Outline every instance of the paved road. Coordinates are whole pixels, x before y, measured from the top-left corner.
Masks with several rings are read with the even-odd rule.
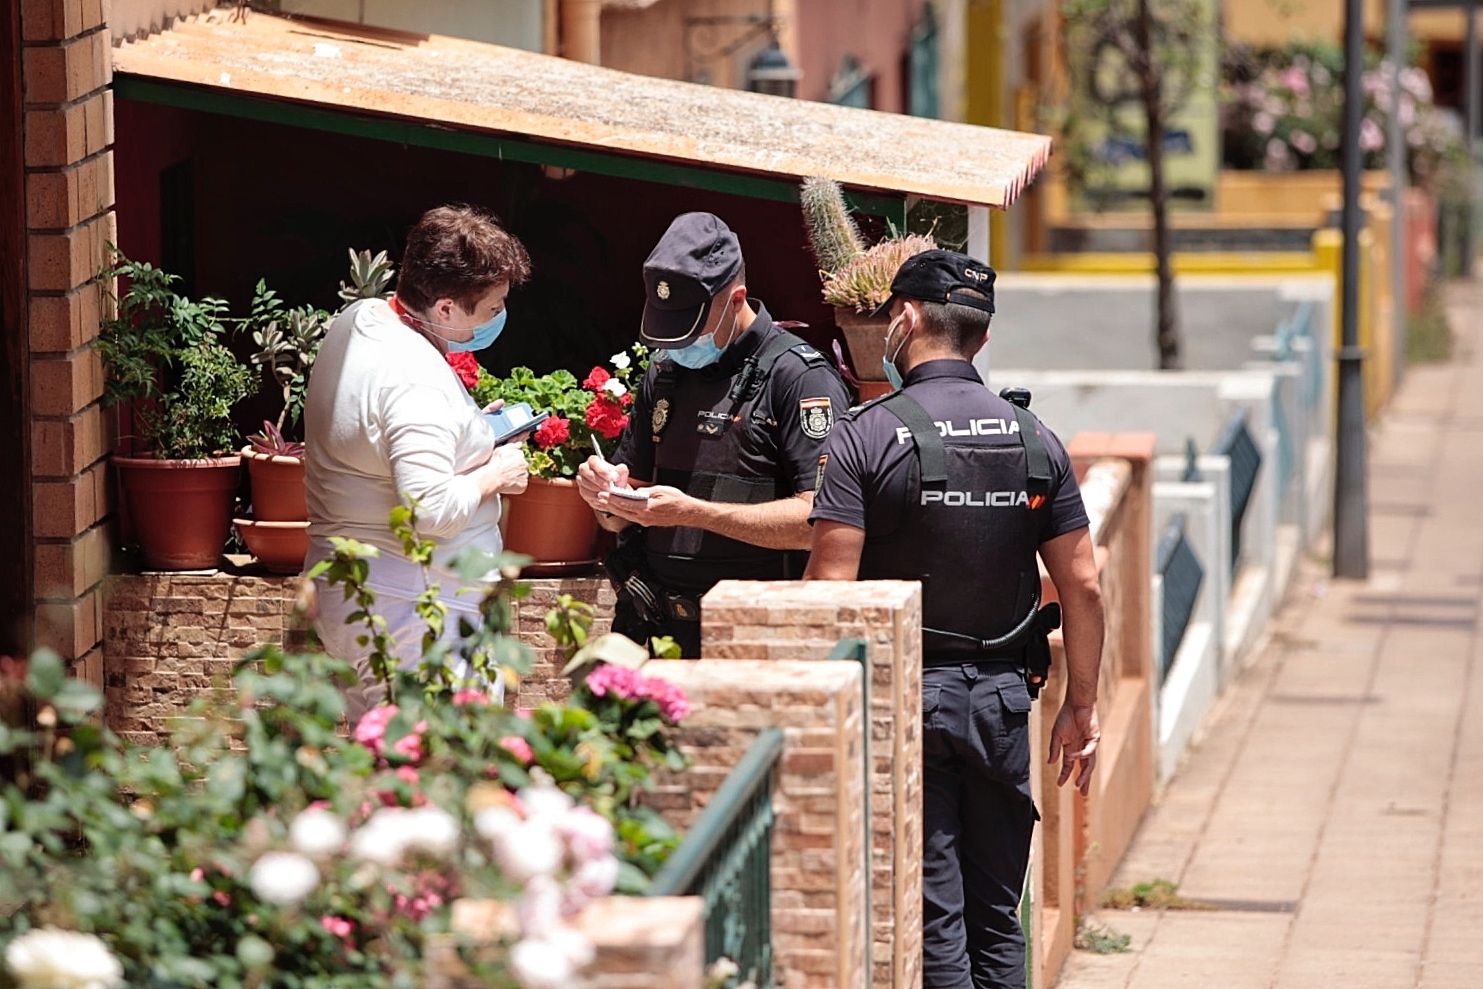
[[[1101,910],[1091,919],[1133,936],[1131,952],[1104,956],[1075,951],[1057,985],[1061,989],[1478,989],[1483,985],[1483,594],[1483,287],[1464,287],[1449,296],[1458,347],[1452,363],[1412,368],[1370,445],[1371,578],[1361,583],[1327,580],[1327,561],[1314,561],[1300,573],[1268,643],[1211,715],[1187,761],[1153,808],[1120,871],[1118,885],[1164,877],[1179,883],[1181,895],[1216,902],[1213,912]]]

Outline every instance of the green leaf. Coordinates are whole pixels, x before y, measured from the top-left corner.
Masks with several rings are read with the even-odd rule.
[[[43,649],[32,654],[28,663],[26,682],[28,691],[39,701],[50,702],[57,696],[66,681],[66,673],[61,659],[55,652]]]
[[[91,685],[75,679],[68,679],[56,693],[53,702],[68,721],[76,721],[86,717],[102,707],[103,699],[97,690]]]

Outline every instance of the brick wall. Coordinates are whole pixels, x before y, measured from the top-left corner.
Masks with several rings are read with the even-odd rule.
[[[518,602],[515,633],[536,652],[533,667],[528,676],[513,691],[513,706],[534,708],[547,701],[565,702],[570,693],[570,681],[560,675],[566,661],[565,651],[557,647],[545,627],[545,615],[561,595],[569,595],[578,601],[593,605],[596,609],[591,633],[593,637],[610,631],[615,596],[605,578],[545,579],[531,580],[532,590],[527,597]]]
[[[233,665],[257,645],[270,642],[294,644],[294,604],[299,583],[292,579],[222,574],[207,576],[164,574],[112,576],[104,583],[104,682],[106,723],[128,741],[146,745],[166,744],[170,734],[170,720],[181,715],[196,697],[229,684]]]
[[[161,744],[169,738],[169,720],[181,714],[201,692],[228,681],[234,663],[257,645],[271,642],[296,647],[294,608],[299,589],[297,578],[222,573],[206,576],[176,574],[114,575],[100,586],[100,684],[105,690],[107,723],[126,738],[146,744]],[[593,634],[605,632],[611,624],[612,595],[605,582],[594,578],[531,580],[532,592],[517,604],[516,633],[537,651],[532,677],[515,692],[517,706],[534,706],[547,699],[564,700],[570,690],[567,681],[558,674],[566,659],[544,628],[545,612],[562,593],[598,606]]]
[[[921,600],[917,582],[756,582],[724,581],[704,597],[702,604],[703,657],[721,659],[824,659],[842,637],[866,640],[870,672],[871,846],[872,869],[871,888],[873,963],[871,985],[909,989],[921,983],[921,891],[922,803],[920,710]]]
[[[1084,798],[1070,786],[1058,788],[1039,757],[1031,759],[1032,784],[1042,816],[1032,851],[1035,984],[1052,984],[1072,948],[1076,916],[1097,902],[1151,800],[1154,783],[1154,737],[1150,600],[1152,547],[1150,466],[1154,441],[1150,434],[1079,434],[1067,445],[1083,481],[1107,619],[1099,686],[1098,709],[1102,738],[1090,795]],[[1049,729],[1065,691],[1066,659],[1060,633],[1052,636],[1053,666],[1049,682],[1031,716],[1032,753],[1047,752]],[[1046,600],[1053,599],[1054,588],[1045,580]]]
[[[678,738],[693,763],[685,773],[661,775],[650,800],[674,824],[688,828],[763,729],[776,726],[784,731],[784,745],[773,800],[776,817],[772,853],[772,922],[776,984],[782,989],[831,989],[866,985],[870,967],[865,852],[864,690],[861,667],[853,662],[687,660],[648,663],[643,672],[668,679],[685,690],[694,707]]]
[[[702,989],[704,949],[703,906],[699,897],[663,897],[649,898],[607,897],[590,904],[573,922],[594,947],[594,960],[585,973],[589,989]],[[483,989],[488,980],[471,978],[453,940],[446,936],[433,936],[428,949],[426,989]],[[489,939],[512,925],[510,904],[489,901],[462,900],[454,904],[451,925],[455,932],[474,939]]]
[[[97,276],[105,261],[105,245],[115,239],[112,143],[111,51],[103,0],[22,0],[24,143],[30,369],[30,440],[33,495],[35,630],[37,644],[53,648],[73,664],[76,674],[102,686],[103,580],[108,569],[109,541],[104,525],[108,512],[107,440],[99,401],[103,385],[102,366],[91,344],[99,330],[103,288]]]

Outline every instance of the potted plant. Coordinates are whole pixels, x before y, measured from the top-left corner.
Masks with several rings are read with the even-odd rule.
[[[246,324],[257,349],[249,359],[281,391],[282,404],[276,422],[264,420],[262,432],[248,437],[249,442],[240,452],[248,468],[252,517],[232,520],[250,550],[270,572],[298,573],[308,550],[308,518],[304,474],[304,444],[284,438],[284,428],[296,428],[301,418],[309,374],[332,317],[330,313],[310,306],[287,308],[275,291],[259,280]],[[384,297],[394,271],[386,252],[350,251],[350,283],[340,283],[339,298],[347,304],[363,298]]]
[[[173,289],[178,278],[146,263],[129,261],[115,250],[106,279],[127,279],[128,287],[121,297],[111,296],[111,315],[104,319],[97,345],[107,371],[104,400],[110,404],[134,401],[133,418],[138,430],[131,453],[114,455],[123,501],[147,566],[164,571],[214,568],[222,549],[239,480],[240,456],[230,452],[235,436],[232,408],[253,390],[252,373],[224,343],[227,303],[213,297],[194,302]]]
[[[867,248],[845,204],[840,184],[826,178],[805,179],[800,195],[809,245],[819,265],[824,301],[834,307],[836,325],[847,342],[855,377],[860,379],[861,399],[873,397],[866,392],[883,388],[884,374],[881,364],[889,318],[871,315],[890,295],[890,283],[902,263],[915,254],[938,247],[930,235],[895,234]]]
[[[596,518],[578,493],[574,480],[578,466],[593,453],[595,436],[609,453],[627,424],[632,400],[628,385],[647,368],[647,348],[639,346],[612,356],[612,370],[595,366],[582,381],[565,369],[538,376],[529,368],[516,366],[505,379],[490,374],[470,354],[448,354],[449,362],[481,407],[501,398],[507,404],[527,402],[535,412],[552,412],[526,446],[531,476],[527,490],[506,500],[505,545],[509,551],[530,556],[534,562],[525,570],[530,575],[569,573],[595,564]]]

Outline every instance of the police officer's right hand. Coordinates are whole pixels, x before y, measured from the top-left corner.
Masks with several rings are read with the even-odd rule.
[[[608,511],[609,487],[615,485],[620,487],[629,486],[629,474],[627,464],[612,465],[594,455],[590,457],[579,466],[576,479],[579,494],[588,505],[600,511]]]

